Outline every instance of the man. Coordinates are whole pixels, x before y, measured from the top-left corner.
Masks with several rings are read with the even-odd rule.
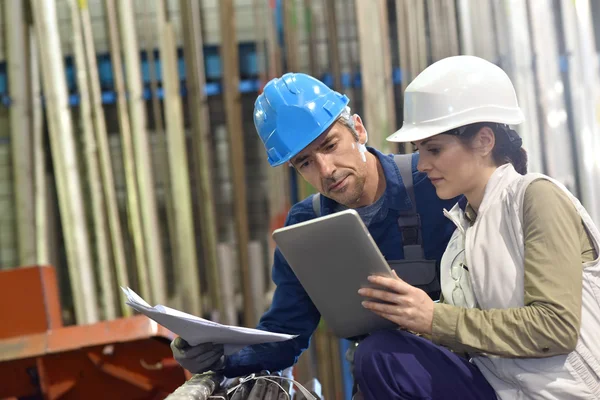
[[[257,131],[264,144],[271,166],[289,164],[297,170],[303,178],[319,191],[320,195],[302,200],[290,209],[285,225],[291,225],[348,208],[356,208],[382,253],[391,262],[404,259],[409,246],[403,242],[423,236],[422,249],[426,260],[439,260],[454,229],[453,223],[444,217],[443,208],[449,209],[456,203],[456,199],[443,201],[436,196],[435,190],[424,174],[417,172],[418,155],[409,156],[406,166],[399,170],[397,159],[365,146],[368,136],[360,116],[350,113],[347,97],[332,90],[318,80],[308,75],[290,73],[269,82],[255,102],[254,120]],[[293,365],[307,347],[321,316],[279,250],[275,250],[272,277],[277,286],[270,309],[263,315],[257,328],[268,331],[299,335],[294,340],[250,346],[233,355],[223,357],[223,346],[208,343],[190,348],[179,338],[172,343],[173,355],[183,367],[195,373],[211,370],[221,370],[227,377],[240,376],[263,370],[281,370]],[[412,180],[416,201],[410,199],[412,192],[403,185],[405,180]],[[415,260],[415,268],[427,263],[411,253]],[[409,226],[411,221],[419,221],[413,226]]]

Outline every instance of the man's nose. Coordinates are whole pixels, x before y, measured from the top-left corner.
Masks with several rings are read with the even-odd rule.
[[[326,154],[318,154],[316,158],[317,158],[317,163],[321,177],[326,178],[331,177],[334,173],[336,169],[332,159]]]

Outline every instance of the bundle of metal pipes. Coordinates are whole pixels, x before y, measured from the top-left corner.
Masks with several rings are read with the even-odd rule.
[[[269,168],[253,128],[251,106],[266,81],[288,71],[309,72],[350,97],[353,111],[360,114],[368,127],[370,144],[384,151],[413,151],[393,148],[383,139],[402,124],[402,91],[428,64],[448,56],[465,53],[480,56],[500,65],[512,78],[528,120],[519,131],[530,154],[530,170],[551,174],[576,194],[595,220],[600,223],[600,136],[597,114],[600,86],[596,40],[599,34],[600,7],[590,0],[483,1],[477,0],[203,0],[155,1],[111,0],[7,0],[1,3],[3,34],[0,59],[0,151],[0,268],[49,263],[58,267],[64,320],[68,324],[85,324],[132,315],[116,292],[119,286],[130,286],[152,304],[164,304],[229,324],[254,326],[268,305],[274,286],[269,276],[274,246],[269,233],[283,224],[290,205],[315,191],[289,168]],[[348,398],[351,382],[343,356],[347,343],[332,336],[323,322],[295,369],[300,382],[319,376],[325,398]],[[239,53],[250,42],[249,53]]]
[[[210,373],[195,375],[166,398],[168,400],[207,400],[211,398],[217,399],[234,400],[305,400],[314,399],[319,400],[323,399],[321,392],[321,386],[317,379],[312,379],[304,385],[298,386],[298,390],[294,389],[293,382],[289,379],[282,379],[280,374],[270,375],[267,370],[260,373],[237,379],[227,379],[217,374]]]

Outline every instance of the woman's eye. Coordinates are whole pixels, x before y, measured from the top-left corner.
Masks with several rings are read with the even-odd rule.
[[[435,155],[439,154],[440,150],[441,149],[435,148],[431,148],[427,150],[432,154]]]

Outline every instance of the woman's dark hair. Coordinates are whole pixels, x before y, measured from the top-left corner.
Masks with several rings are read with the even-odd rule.
[[[455,133],[464,144],[470,145],[474,137],[483,127],[487,126],[494,132],[495,138],[495,144],[492,153],[494,161],[499,165],[511,163],[516,171],[523,175],[527,173],[527,163],[528,159],[526,150],[521,147],[522,141],[518,134],[507,125],[487,122],[482,122],[469,125],[455,131]]]

